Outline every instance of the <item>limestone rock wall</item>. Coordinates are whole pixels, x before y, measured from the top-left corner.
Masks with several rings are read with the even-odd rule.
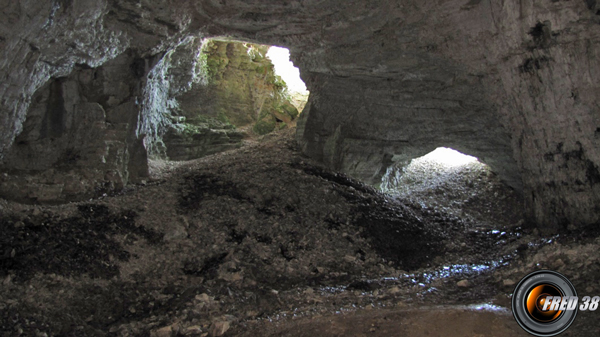
[[[600,182],[598,171],[600,160],[600,125],[597,100],[599,70],[600,7],[596,0],[505,0],[383,1],[302,0],[285,2],[261,0],[209,0],[111,1],[61,0],[41,2],[0,0],[0,77],[0,157],[7,156],[22,129],[33,95],[39,90],[58,91],[59,84],[48,84],[51,78],[67,77],[77,63],[96,68],[130,48],[144,58],[169,52],[187,38],[226,36],[252,42],[289,47],[312,95],[298,128],[298,140],[308,154],[375,185],[388,166],[405,162],[443,145],[481,158],[517,189],[522,188],[530,218],[543,226],[592,223],[600,220]],[[60,101],[46,104],[60,106]]]
[[[32,97],[36,91],[53,78],[68,76],[76,64],[84,64],[91,67],[97,67],[116,57],[129,49],[135,50],[137,54],[143,57],[163,52],[178,44],[183,37],[183,32],[191,25],[190,8],[192,4],[178,1],[78,0],[19,1],[7,0],[0,0],[0,75],[3,79],[0,88],[0,161],[22,128]]]
[[[105,29],[102,15],[106,6],[106,1],[15,1],[5,0],[0,2],[2,9],[0,17],[0,73],[3,79],[0,89],[0,110],[0,160],[22,127],[28,106],[34,93],[52,77],[59,77],[68,75],[75,63],[86,63],[91,66],[96,66],[122,52],[127,44],[117,32]]]
[[[98,68],[79,66],[67,77],[54,78],[34,95],[21,133],[17,136],[13,145],[6,153],[4,163],[0,168],[6,173],[0,177],[0,196],[10,199],[32,202],[61,202],[83,198],[122,188],[129,182],[138,182],[148,177],[146,152],[141,139],[135,136],[138,119],[138,107],[141,96],[140,80],[145,73],[143,60],[136,59],[131,53],[126,53]]]
[[[498,66],[498,81],[487,85],[499,85],[501,90],[494,90],[492,96],[498,103],[500,113],[511,127],[513,148],[522,173],[523,181],[527,188],[525,195],[530,217],[540,223],[552,226],[566,225],[570,223],[592,223],[600,221],[600,107],[598,103],[600,85],[596,79],[600,74],[600,5],[595,1],[552,2],[548,5],[538,1],[523,4],[519,10],[515,7],[506,7],[498,20],[506,34],[502,36],[504,45],[512,47],[507,50]],[[509,21],[519,22],[511,27],[507,25]]]
[[[332,24],[325,32],[325,48],[300,52],[297,56],[319,72],[304,72],[309,79],[311,92],[321,93],[311,98],[310,107],[301,117],[298,139],[307,153],[351,174],[375,184],[388,165],[400,165],[439,146],[448,146],[481,159],[499,173],[508,184],[523,192],[529,219],[547,227],[598,222],[600,216],[598,174],[599,159],[597,85],[593,79],[599,75],[598,44],[600,18],[596,1],[472,1],[468,2],[446,1],[439,4],[389,5],[403,9],[403,14],[375,13],[369,20],[382,23],[368,32],[356,32],[361,37],[347,37],[348,26]]]
[[[168,159],[177,161],[184,160],[190,160],[225,151],[241,147],[245,133],[229,128],[225,125],[213,127],[175,124],[162,138],[166,146],[166,154]]]
[[[162,137],[172,128],[173,122],[172,117],[178,113],[180,104],[176,97],[190,90],[195,82],[202,80],[197,72],[199,53],[198,39],[190,38],[185,40],[175,47],[168,50],[164,55],[155,57],[145,81],[143,92],[143,101],[140,114],[140,122],[136,133],[138,137],[144,136],[146,148],[150,156],[157,158],[166,158],[166,147]]]

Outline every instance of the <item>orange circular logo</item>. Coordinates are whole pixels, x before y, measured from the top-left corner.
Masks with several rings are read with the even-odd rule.
[[[513,314],[517,322],[524,330],[533,335],[543,337],[550,337],[555,336],[565,331],[573,322],[577,314],[577,294],[573,285],[565,276],[556,272],[548,270],[540,270],[528,275],[519,282],[514,291],[512,301],[512,306]]]

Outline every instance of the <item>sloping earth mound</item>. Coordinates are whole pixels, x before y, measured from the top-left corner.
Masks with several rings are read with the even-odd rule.
[[[10,204],[0,222],[3,234],[0,240],[0,272],[4,285],[0,293],[0,331],[5,335],[39,333],[75,335],[143,335],[175,319],[201,325],[220,315],[244,319],[248,317],[266,317],[287,306],[278,293],[308,287],[361,289],[367,286],[363,279],[376,279],[423,267],[446,250],[439,242],[446,236],[438,224],[420,220],[414,212],[371,188],[340,174],[328,171],[300,155],[288,137],[279,135],[271,140],[236,151],[182,164],[169,178],[131,189],[122,194],[84,203],[58,206],[30,206]]]
[[[0,231],[0,336],[215,336],[240,334],[249,324],[256,326],[287,318],[330,314],[372,308],[394,308],[427,303],[472,303],[510,294],[501,275],[519,273],[504,267],[512,261],[530,261],[548,242],[518,227],[508,227],[486,222],[473,224],[451,214],[426,210],[415,204],[404,204],[344,175],[323,168],[297,151],[289,130],[233,151],[183,163],[161,163],[153,169],[155,179],[146,185],[132,187],[120,194],[80,203],[52,206],[30,206],[0,201]],[[466,280],[471,286],[457,287],[459,280]],[[540,241],[532,247],[526,243]]]

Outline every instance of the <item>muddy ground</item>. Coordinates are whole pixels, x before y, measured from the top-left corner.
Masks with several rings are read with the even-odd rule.
[[[547,237],[520,218],[520,199],[488,173],[467,187],[478,193],[469,204],[448,202],[458,197],[447,186],[421,193],[422,199],[384,194],[349,177],[326,169],[298,152],[291,130],[247,142],[243,148],[189,162],[151,162],[153,178],[144,185],[133,186],[120,193],[83,202],[54,206],[26,205],[0,200],[0,335],[5,336],[436,336],[525,336],[510,316],[510,296],[517,282],[528,273],[547,267],[567,275],[580,293],[597,296],[600,292],[599,226],[566,229]],[[581,313],[566,336],[592,336],[600,333],[599,313]],[[422,201],[435,194],[443,208]]]

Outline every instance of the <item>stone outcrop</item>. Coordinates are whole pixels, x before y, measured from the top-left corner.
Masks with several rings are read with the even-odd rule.
[[[0,74],[4,80],[0,88],[0,157],[11,167],[10,154],[17,145],[28,110],[36,109],[32,97],[43,97],[42,91],[58,92],[58,84],[48,84],[51,78],[67,77],[78,63],[96,68],[130,49],[146,60],[168,54],[190,36],[212,37],[229,36],[243,41],[288,46],[312,95],[298,126],[298,140],[307,154],[375,185],[390,165],[399,166],[442,145],[481,158],[515,188],[523,191],[530,219],[547,226],[594,223],[600,220],[600,117],[597,104],[600,48],[600,5],[590,0],[557,1],[543,0],[452,0],[437,2],[407,1],[293,1],[289,2],[188,0],[134,1],[106,1],[66,0],[42,2],[3,0],[0,18]],[[160,125],[147,122],[165,111],[142,109],[141,125]],[[60,106],[60,100],[50,99],[46,105]],[[137,141],[145,134],[152,138],[148,132],[137,132]]]
[[[478,157],[497,171],[508,184],[523,192],[529,218],[545,226],[555,227],[572,223],[593,223],[599,220],[600,187],[598,180],[600,157],[597,127],[600,122],[595,98],[599,87],[592,79],[600,74],[595,43],[600,35],[600,19],[595,2],[506,1],[494,3],[487,1],[456,2],[448,1],[441,6],[416,5],[403,7],[403,13],[391,16],[374,11],[372,17],[363,17],[364,22],[382,22],[369,32],[359,31],[353,36],[347,36],[348,26],[332,24],[325,32],[322,43],[331,47],[297,53],[299,59],[322,71],[303,74],[310,78],[311,99],[301,118],[297,137],[307,153],[355,176],[375,184],[390,165],[400,167],[411,159],[424,154],[439,146],[447,146]]]
[[[135,136],[139,116],[137,112],[141,94],[139,81],[145,73],[143,60],[136,59],[131,53],[126,53],[96,69],[78,65],[68,77],[54,78],[34,94],[21,132],[5,156],[5,163],[1,168],[7,173],[0,177],[0,196],[28,202],[62,202],[95,195],[122,188],[128,183],[140,182],[148,177],[147,159],[142,137]]]
[[[194,159],[240,147],[242,143],[245,133],[236,130],[230,125],[223,123],[220,125],[216,125],[212,122],[210,126],[206,125],[180,124],[174,124],[162,138],[166,147],[166,156],[171,160],[189,160]]]

